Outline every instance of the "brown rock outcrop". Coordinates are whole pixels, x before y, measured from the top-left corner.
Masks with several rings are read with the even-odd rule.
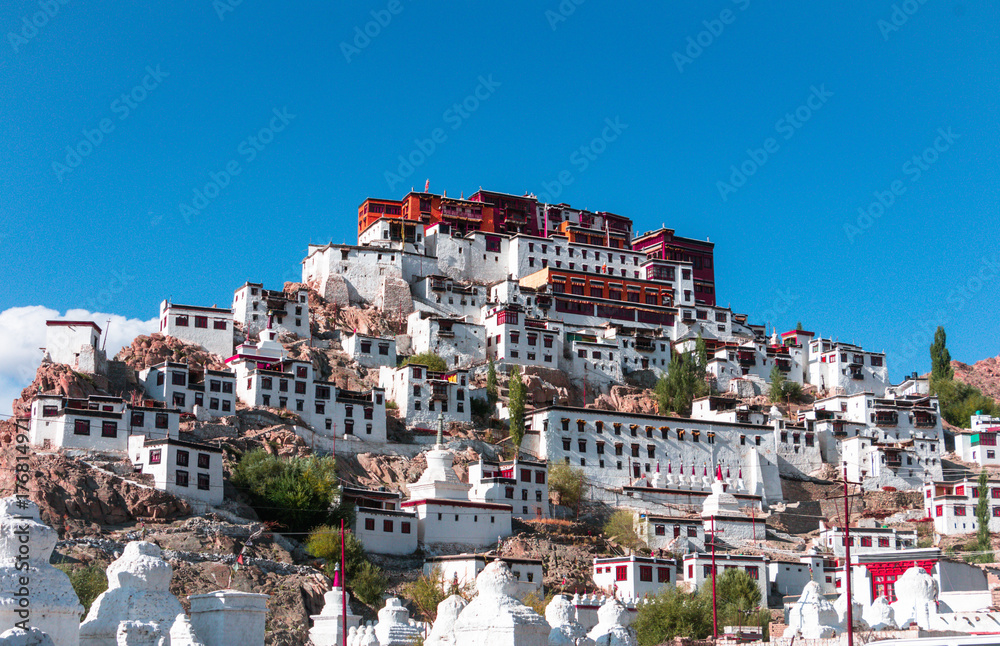
[[[77,398],[85,398],[92,395],[105,393],[93,376],[75,372],[69,365],[52,363],[42,363],[37,370],[34,381],[22,391],[21,397],[13,402],[12,407],[14,417],[25,418],[30,417],[30,408],[32,399],[39,394],[54,394]]]
[[[652,391],[633,387],[616,385],[611,387],[610,392],[599,396],[588,407],[602,410],[617,411],[629,414],[657,414],[658,408],[656,397]]]
[[[136,371],[155,365],[164,361],[171,361],[188,363],[192,367],[220,370],[226,368],[221,358],[208,352],[196,345],[190,344],[173,337],[167,337],[157,332],[150,335],[139,335],[132,341],[131,345],[124,348],[114,358],[125,363]]]
[[[1000,403],[1000,355],[982,360],[970,365],[955,361],[950,362],[954,372],[955,379],[978,388],[982,393]]]

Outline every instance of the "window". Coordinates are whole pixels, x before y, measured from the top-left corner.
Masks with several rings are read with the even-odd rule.
[[[189,475],[188,471],[184,470],[175,470],[175,482],[176,486],[183,487],[189,487]]]
[[[535,484],[545,484],[545,471],[536,471],[535,476]]]
[[[864,547],[872,547],[872,537],[864,536],[862,537],[861,538],[861,546]]]
[[[81,420],[77,419],[79,420],[75,420],[74,429],[74,435],[90,435],[90,420]]]
[[[172,385],[185,386],[186,384],[186,374],[183,372],[171,372],[171,381]]]
[[[657,570],[657,582],[661,583],[670,582],[670,572],[669,568],[663,567],[659,567]]]
[[[759,570],[758,566],[747,566],[745,569],[750,578],[754,580],[759,580]]]
[[[188,316],[175,316],[175,325],[181,327],[186,327],[189,325],[188,320]]]
[[[161,462],[162,450],[160,449],[150,450],[149,457],[149,464],[160,464]]]
[[[954,511],[956,516],[966,516],[966,507],[964,506],[955,506]]]
[[[880,537],[878,541],[878,545],[880,548],[885,547],[889,547],[890,543],[889,538],[885,537]]]
[[[215,320],[213,324],[213,328],[217,330],[227,330],[227,324],[225,320]]]
[[[208,328],[208,320],[206,316],[194,316],[194,327],[199,328]]]
[[[409,521],[402,521],[401,524],[401,533],[406,534],[410,534],[411,532],[411,526]]]
[[[656,536],[665,536],[666,534],[664,525],[655,525],[655,527],[654,531]]]
[[[185,466],[185,467],[189,465],[189,452],[185,450],[178,450],[176,456],[177,466]]]
[[[198,473],[198,490],[210,490],[210,478],[209,474],[205,473]]]
[[[626,581],[628,577],[628,566],[616,566],[615,571],[615,581]]]
[[[697,527],[693,526],[689,526],[687,529],[687,536],[693,538],[697,538],[698,533],[697,531]]]
[[[205,453],[198,453],[198,468],[202,469],[206,469],[210,468],[210,455]]]
[[[365,530],[371,531],[375,531],[375,519],[371,518],[365,518]]]
[[[639,566],[639,580],[642,582],[652,582],[652,566]]]
[[[392,533],[394,524],[392,520],[387,519],[383,521],[383,531],[388,533]]]

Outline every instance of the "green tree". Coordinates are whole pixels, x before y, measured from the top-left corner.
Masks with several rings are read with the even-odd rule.
[[[994,400],[986,396],[976,387],[951,378],[932,379],[930,385],[932,393],[938,396],[941,415],[946,421],[955,426],[966,428],[970,428],[970,417],[979,410],[984,414],[994,416],[1000,415],[1000,408]]]
[[[370,606],[380,606],[389,583],[381,569],[368,561],[364,561],[354,578],[353,585],[349,586],[353,595],[360,601]]]
[[[785,387],[786,379],[783,373],[775,363],[770,372],[769,379],[770,383],[769,400],[773,403],[783,402],[785,395]]]
[[[347,589],[362,602],[371,605],[379,601],[387,586],[387,582],[381,570],[369,562],[359,539],[351,532],[346,532],[344,543],[345,581]],[[341,561],[340,527],[325,525],[316,528],[309,535],[306,541],[306,551],[313,556],[327,560],[325,567],[326,574],[332,578]]]
[[[572,508],[577,514],[584,493],[585,481],[584,473],[582,469],[572,467],[564,462],[551,463],[548,469],[549,491],[558,492],[560,497],[560,504]]]
[[[712,612],[711,599],[701,594],[685,592],[673,586],[666,586],[654,597],[644,604],[638,606],[636,618],[632,624],[636,631],[639,646],[656,646],[672,640],[678,636],[703,639],[712,634]]]
[[[943,326],[939,326],[936,331],[933,343],[930,347],[930,353],[932,365],[931,380],[952,379],[954,374],[953,370],[950,364],[951,360],[950,354],[946,346],[946,334]]]
[[[403,589],[403,595],[412,602],[419,615],[420,619],[432,623],[436,618],[438,604],[448,597],[449,593],[445,591],[440,568],[434,567],[430,575],[422,574],[414,581],[405,585]]]
[[[981,472],[978,479],[978,503],[975,511],[977,522],[977,551],[983,552],[977,562],[993,562],[991,534],[989,527],[990,517],[990,501],[987,493],[989,481],[985,467]]]
[[[719,625],[748,626],[746,625],[765,626],[770,622],[769,612],[761,607],[764,603],[764,599],[756,581],[743,569],[733,568],[716,575],[716,594]],[[698,593],[705,596],[710,606],[712,597],[711,584],[705,584]]]
[[[692,407],[692,401],[696,398],[708,394],[709,389],[705,379],[705,364],[701,364],[702,357],[694,353],[673,353],[666,375],[662,376],[658,381],[654,389],[657,399],[659,414],[665,415],[672,411],[684,416],[689,415]]]
[[[443,372],[447,371],[447,365],[444,359],[435,353],[428,351],[405,358],[401,365],[405,366],[410,364],[423,365],[430,371],[439,372]]]
[[[491,406],[496,404],[499,399],[499,390],[496,370],[494,361],[491,359],[488,363],[487,381],[486,386],[487,398]]]
[[[249,496],[251,505],[262,520],[277,522],[290,532],[307,532],[318,525],[349,516],[350,512],[335,505],[335,501],[340,497],[334,459],[330,457],[303,457],[281,458],[259,448],[243,455],[232,471],[231,482]]]
[[[92,604],[108,587],[108,581],[104,569],[98,563],[92,563],[88,565],[63,563],[55,566],[68,575],[72,586],[84,608],[84,615],[88,614]]]
[[[603,527],[603,532],[608,538],[613,538],[620,544],[633,550],[638,549],[643,543],[635,530],[634,523],[634,517],[631,512],[624,510],[618,510],[611,515]]]
[[[707,346],[700,332],[696,341],[695,354],[697,361],[697,369],[696,373],[703,381],[706,373],[708,361]]]
[[[509,423],[511,442],[514,448],[520,449],[524,434],[525,389],[521,377],[520,366],[514,365],[511,369],[509,375],[509,399],[508,406],[510,418]]]
[[[803,325],[801,321],[798,321],[796,325],[796,331],[804,331],[804,329]]]

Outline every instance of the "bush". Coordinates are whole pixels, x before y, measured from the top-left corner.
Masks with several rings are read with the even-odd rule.
[[[604,534],[608,537],[613,538],[620,544],[634,550],[638,549],[643,544],[635,530],[634,525],[634,517],[631,512],[624,510],[620,510],[613,513],[603,528]]]
[[[55,566],[67,574],[75,592],[84,608],[84,616],[88,613],[91,606],[98,596],[108,589],[108,583],[104,568],[95,563],[85,566],[78,564],[74,565],[68,564],[59,564]]]
[[[405,366],[412,363],[414,364],[426,366],[428,370],[438,372],[443,372],[447,370],[447,365],[443,358],[435,353],[429,351],[408,357],[400,365]]]
[[[693,639],[703,639],[712,633],[712,608],[710,596],[706,599],[704,595],[685,592],[669,585],[646,603],[639,606],[636,617],[632,625],[636,631],[639,646],[655,646],[672,640],[677,636],[689,637]]]
[[[444,591],[441,580],[442,576],[439,568],[434,568],[430,576],[423,574],[416,581],[406,584],[403,589],[403,595],[410,600],[422,620],[432,623],[436,618],[438,604],[448,597],[450,593]]]
[[[330,523],[348,513],[335,507],[334,502],[339,494],[334,459],[330,457],[280,458],[259,449],[244,454],[233,470],[231,478],[233,484],[247,493],[251,504],[261,519],[278,523],[290,532],[306,532],[323,523]]]
[[[522,601],[524,605],[527,606],[543,617],[545,616],[545,609],[557,594],[553,591],[548,592],[544,597],[540,596],[535,590],[526,595]]]
[[[381,569],[366,560],[354,576],[352,585],[350,577],[348,581],[351,592],[358,600],[367,605],[372,606],[380,605],[387,587],[388,582]]]
[[[398,408],[398,404],[393,400],[387,400],[385,406],[387,410],[397,410]]]
[[[471,401],[471,413],[473,417],[487,418],[487,419],[491,417],[493,413],[493,407],[488,400],[477,398],[473,398]]]
[[[306,541],[306,551],[313,556],[327,560],[326,573],[332,578],[335,567],[340,563],[341,557],[340,531],[338,527],[328,526],[320,526],[310,533]],[[352,578],[359,572],[362,565],[367,560],[360,540],[351,532],[345,532],[345,565],[349,587]]]
[[[564,463],[556,463],[549,465],[548,474],[550,491],[559,492],[561,505],[570,507],[577,511],[583,496],[585,483],[582,469],[574,468]]]

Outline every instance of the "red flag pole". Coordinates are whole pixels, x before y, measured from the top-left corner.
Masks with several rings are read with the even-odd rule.
[[[348,633],[347,620],[348,611],[347,609],[346,586],[346,574],[345,543],[344,520],[342,517],[341,522],[341,530],[340,534],[341,540],[341,570],[342,608],[343,646],[347,646]]]
[[[716,571],[715,544],[716,540],[715,525],[715,517],[714,513],[711,519],[712,537],[712,588],[713,610],[713,639],[716,643],[718,639],[717,614],[716,585]]]

